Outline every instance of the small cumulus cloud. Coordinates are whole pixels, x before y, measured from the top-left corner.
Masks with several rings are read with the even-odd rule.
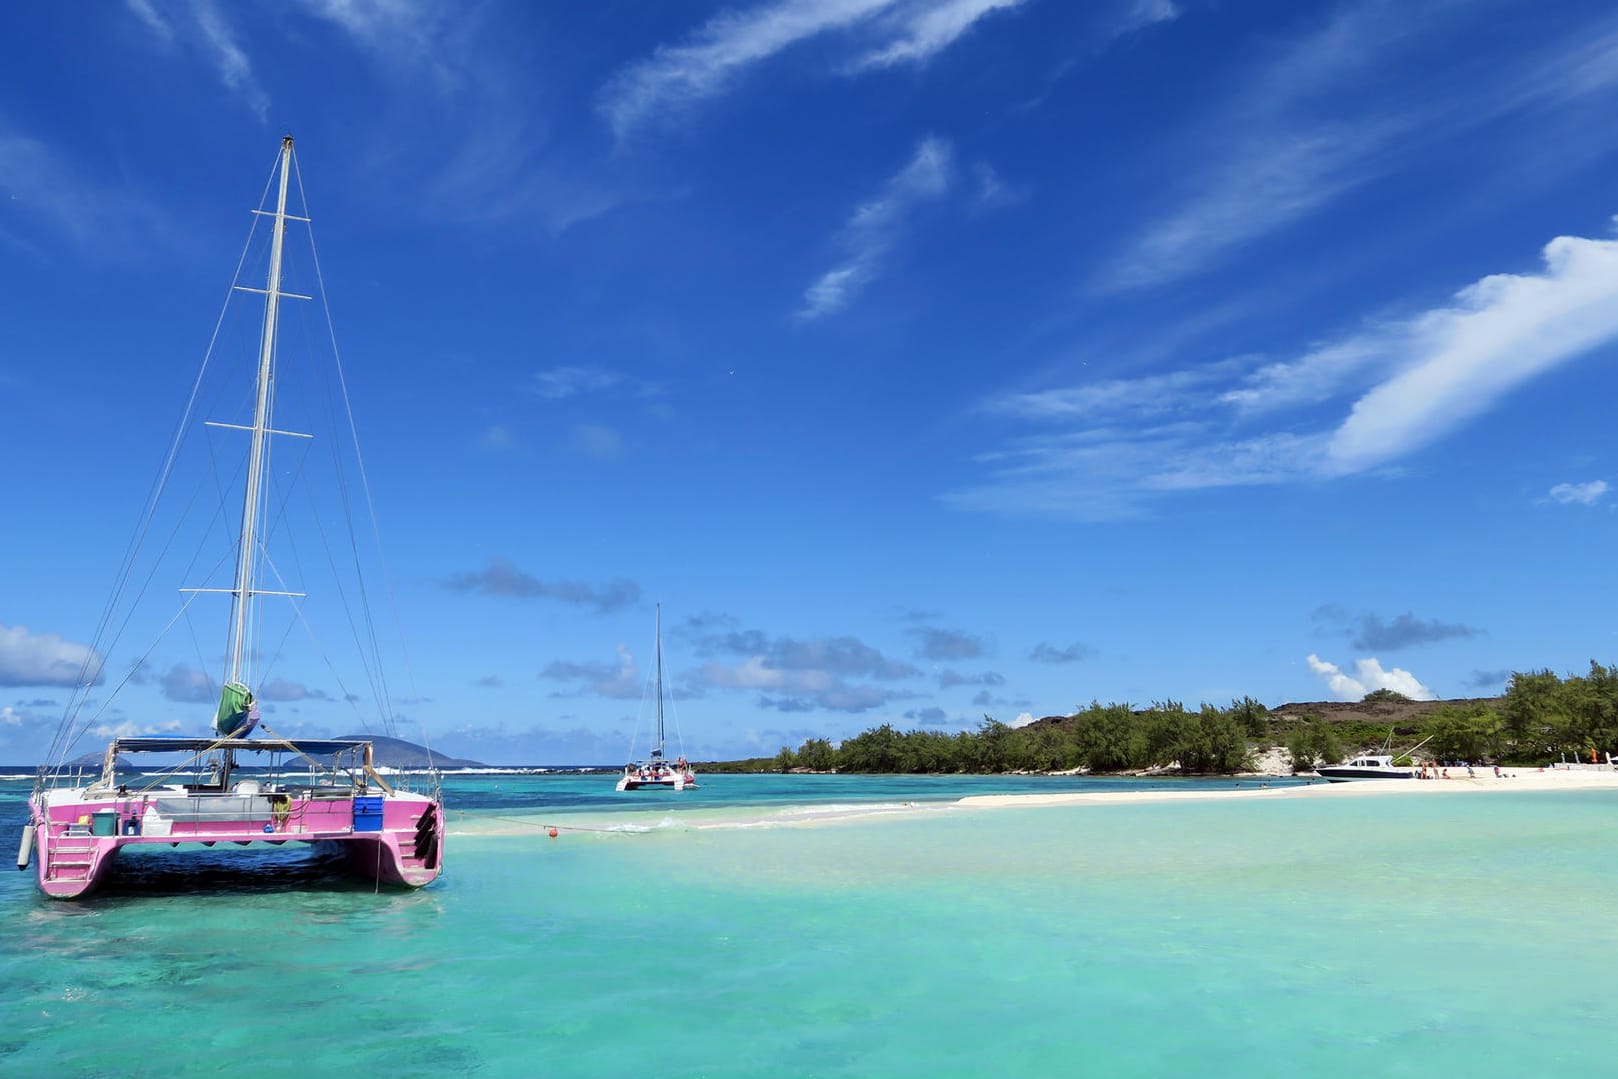
[[[506,558],[494,557],[483,571],[455,574],[444,583],[450,590],[494,596],[551,599],[575,605],[592,607],[599,613],[608,613],[634,604],[641,596],[641,588],[631,580],[617,579],[599,587],[571,581],[543,581],[522,571]]]
[[[1361,650],[1383,652],[1397,651],[1416,645],[1449,639],[1477,637],[1482,631],[1467,625],[1420,618],[1407,611],[1389,620],[1373,613],[1352,614],[1336,604],[1325,604],[1315,610],[1312,617],[1318,627],[1326,631],[1348,636],[1353,647]]]
[[[1013,728],[1022,728],[1030,725],[1035,721],[1035,717],[1029,712],[1024,711],[1018,715],[1007,725]]]
[[[540,673],[541,678],[575,683],[575,692],[585,691],[601,696],[617,699],[635,699],[642,695],[643,687],[633,655],[620,644],[617,649],[617,662],[609,664],[597,661],[575,662],[553,661]]]
[[[1602,500],[1610,491],[1607,481],[1597,480],[1591,482],[1575,484],[1571,483],[1561,483],[1552,487],[1549,492],[1549,497],[1558,503],[1591,506]]]
[[[87,646],[69,641],[54,633],[32,634],[26,627],[0,625],[0,686],[14,687],[31,686],[52,686],[72,688],[84,685],[100,685],[104,679],[102,658]]]
[[[977,658],[985,654],[986,647],[983,639],[965,632],[923,627],[917,627],[905,632],[917,639],[920,654],[925,658],[939,660],[957,660]]]
[[[951,669],[945,669],[938,674],[938,684],[941,689],[973,685],[989,687],[996,687],[1005,685],[1005,678],[997,672],[989,671],[974,675],[961,673]]]
[[[885,655],[879,650],[851,636],[805,639],[771,636],[760,631],[730,629],[689,635],[700,655],[737,657],[739,662],[709,661],[694,676],[699,687],[726,690],[759,690],[759,706],[787,713],[817,710],[863,712],[913,694],[882,683],[917,677],[922,673],[912,665]]]
[[[1310,669],[1325,682],[1334,699],[1355,702],[1374,690],[1388,689],[1415,700],[1434,700],[1437,696],[1435,692],[1423,684],[1410,672],[1397,667],[1384,670],[1376,658],[1367,658],[1356,661],[1354,675],[1346,674],[1336,665],[1311,654],[1307,658]]]
[[[200,703],[214,701],[219,689],[208,674],[184,664],[175,664],[161,679],[161,691],[164,697],[172,701],[187,703]]]
[[[1029,659],[1043,663],[1058,664],[1078,662],[1088,659],[1094,654],[1094,650],[1088,645],[1076,642],[1064,647],[1059,647],[1042,642],[1029,652]]]
[[[1498,689],[1504,687],[1513,677],[1515,672],[1509,669],[1499,669],[1490,671],[1478,670],[1474,671],[1466,683],[1469,688],[1476,689]]]
[[[117,723],[103,723],[90,728],[90,733],[97,738],[109,740],[117,738],[169,735],[181,732],[184,725],[177,718],[168,720],[150,721],[123,720]]]
[[[275,679],[259,687],[257,696],[262,700],[269,702],[277,701],[290,702],[305,700],[329,701],[335,699],[324,690],[310,687],[284,679]]]

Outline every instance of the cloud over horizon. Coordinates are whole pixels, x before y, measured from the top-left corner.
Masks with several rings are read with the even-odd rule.
[[[1413,700],[1436,700],[1438,694],[1418,681],[1409,671],[1396,667],[1385,671],[1375,657],[1356,660],[1354,676],[1347,675],[1336,665],[1311,654],[1306,658],[1310,669],[1323,680],[1335,700],[1359,701],[1372,691],[1386,689],[1399,693]]]

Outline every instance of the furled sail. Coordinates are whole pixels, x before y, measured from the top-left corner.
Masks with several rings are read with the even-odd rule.
[[[259,714],[253,694],[246,686],[238,682],[227,682],[223,686],[214,724],[217,734],[226,737],[242,737],[249,733],[259,720]]]

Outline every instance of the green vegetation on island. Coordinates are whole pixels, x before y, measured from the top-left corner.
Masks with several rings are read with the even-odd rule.
[[[1134,772],[1171,769],[1198,774],[1228,774],[1250,770],[1256,755],[1280,746],[1296,771],[1306,771],[1395,736],[1395,750],[1421,744],[1421,758],[1537,766],[1561,759],[1584,759],[1618,749],[1618,669],[1592,661],[1587,675],[1562,678],[1547,670],[1514,674],[1503,697],[1454,701],[1416,702],[1390,690],[1376,690],[1356,705],[1287,705],[1273,710],[1246,696],[1223,708],[1207,704],[1194,711],[1175,701],[1159,701],[1144,709],[1095,702],[1072,715],[1047,717],[1016,729],[987,715],[976,729],[954,733],[925,730],[899,731],[887,722],[834,745],[824,738],[809,739],[796,749],[784,746],[775,757],[704,764],[705,771],[795,771],[873,773]]]

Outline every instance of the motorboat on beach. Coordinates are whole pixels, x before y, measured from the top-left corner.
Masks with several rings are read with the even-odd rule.
[[[660,604],[657,608],[655,695],[656,720],[655,743],[648,758],[631,762],[625,766],[615,788],[619,792],[658,789],[681,791],[697,788],[696,777],[683,752],[672,762],[666,758]]]
[[[286,645],[265,630],[261,597],[280,597],[292,605],[287,628],[305,622],[304,593],[288,590],[267,540],[284,532],[290,492],[271,498],[270,436],[311,437],[273,427],[276,391],[281,388],[277,314],[282,298],[311,299],[282,289],[283,244],[289,221],[309,222],[305,214],[288,214],[288,188],[297,168],[289,135],[283,141],[264,194],[276,190],[271,211],[261,201],[257,220],[269,220],[268,273],[262,288],[233,282],[231,291],[263,296],[263,315],[250,315],[258,362],[250,393],[233,394],[243,409],[252,401],[251,422],[208,424],[250,435],[238,487],[218,482],[220,504],[199,528],[199,549],[224,548],[216,559],[194,558],[183,572],[232,574],[227,587],[183,588],[184,604],[162,629],[168,631],[201,593],[229,594],[231,607],[219,684],[197,672],[200,693],[218,695],[211,733],[197,737],[117,736],[97,766],[69,755],[82,736],[105,728],[108,703],[127,685],[143,683],[149,647],[103,699],[89,696],[104,679],[102,654],[130,622],[120,605],[125,585],[135,579],[143,596],[152,575],[132,572],[165,487],[170,483],[183,434],[175,439],[92,645],[86,651],[75,690],[34,788],[19,848],[18,869],[36,863],[39,888],[49,897],[71,899],[92,893],[126,851],[182,847],[318,844],[340,851],[352,871],[382,884],[422,887],[440,876],[444,863],[445,817],[435,769],[422,776],[384,778],[375,763],[372,742],[363,739],[285,738],[261,724],[258,689],[284,700],[312,697],[301,685],[290,698],[287,681],[268,677]],[[329,655],[321,655],[342,693],[320,699],[375,702],[386,728],[394,717],[375,654],[366,653],[360,660],[374,690],[369,697],[347,690]],[[212,528],[237,510],[224,502],[240,496],[240,535]],[[368,608],[360,618],[350,611],[350,625],[374,625]],[[343,605],[364,601],[364,590],[340,596]],[[155,715],[147,729],[160,731],[171,722]],[[195,386],[184,416],[190,419],[198,399]],[[164,554],[174,546],[176,532],[165,532]],[[139,718],[118,725],[141,731]],[[230,368],[244,385],[247,371]]]
[[[1316,771],[1321,777],[1333,782],[1342,782],[1358,780],[1404,779],[1414,778],[1415,772],[1413,767],[1395,765],[1393,756],[1388,754],[1359,755],[1343,764],[1318,767]]]

